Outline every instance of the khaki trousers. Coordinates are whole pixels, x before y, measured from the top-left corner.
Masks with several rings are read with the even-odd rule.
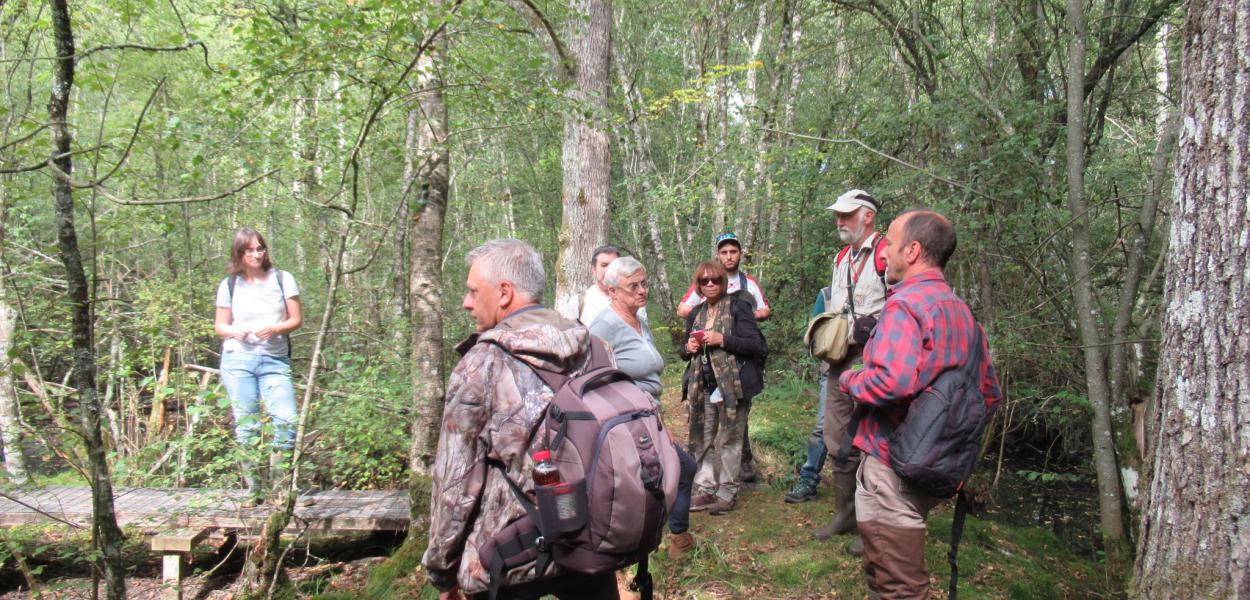
[[[699,464],[694,484],[698,493],[711,493],[726,501],[735,498],[740,486],[742,439],[747,421],[745,411],[738,409],[731,414],[725,408],[723,403],[712,403],[703,401],[703,446],[694,454]]]
[[[828,382],[826,388],[823,434],[825,445],[831,459],[833,473],[855,473],[861,461],[861,452],[852,446],[847,462],[841,467],[836,464],[836,457],[843,443],[855,406],[854,400],[841,389],[838,379],[843,372],[862,366],[862,346],[852,345],[848,350],[848,355],[840,362],[830,366]]]

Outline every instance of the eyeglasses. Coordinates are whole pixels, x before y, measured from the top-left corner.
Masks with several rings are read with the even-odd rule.
[[[721,285],[721,278],[699,278],[698,281],[701,286]]]
[[[263,247],[259,247],[255,248],[248,248],[244,250],[244,254],[263,255],[267,253],[267,248]]]
[[[640,291],[649,289],[649,284],[645,281],[640,281],[623,287],[624,290],[631,293],[636,293]]]

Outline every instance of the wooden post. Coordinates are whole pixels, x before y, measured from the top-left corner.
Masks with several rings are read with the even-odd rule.
[[[162,553],[162,586],[161,599],[166,600],[182,600],[182,592],[181,583],[183,558],[189,556],[195,545],[215,528],[210,527],[200,528],[181,529],[156,535],[152,538],[151,547],[153,551]]]

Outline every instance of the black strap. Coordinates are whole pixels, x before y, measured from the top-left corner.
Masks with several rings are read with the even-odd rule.
[[[640,600],[652,600],[653,596],[654,584],[653,579],[649,571],[648,559],[645,554],[639,562],[637,572],[629,587],[630,591],[637,592],[640,594]]]
[[[501,461],[487,458],[487,465],[497,468],[538,531],[538,536],[535,540],[535,546],[539,549],[538,557],[536,561],[535,572],[540,574],[544,573],[552,557],[550,549],[546,542],[546,535],[548,530],[536,505],[530,501],[524,492],[508,475],[505,465]]]
[[[852,323],[855,318],[854,291],[855,283],[852,279],[851,273],[854,269],[854,260],[848,264],[847,271],[847,300],[849,303]]]
[[[966,516],[968,512],[968,501],[963,490],[960,490],[957,495],[955,510],[951,532],[951,546],[948,557],[951,573],[949,589],[949,600],[957,600],[958,563],[957,563],[958,549],[961,539]]]

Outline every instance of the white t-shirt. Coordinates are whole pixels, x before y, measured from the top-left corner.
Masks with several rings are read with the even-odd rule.
[[[298,296],[299,290],[293,276],[288,272],[271,269],[264,281],[254,284],[248,283],[243,276],[236,277],[233,301],[230,294],[228,277],[219,284],[216,301],[217,307],[232,308],[232,325],[254,330],[277,324],[286,318],[286,299]],[[271,336],[267,341],[262,341],[250,334],[245,341],[229,338],[223,342],[223,352],[235,352],[284,357],[288,355],[288,340],[286,335]],[[282,287],[279,287],[275,272],[282,275]]]
[[[597,285],[592,285],[584,291],[581,303],[581,308],[578,320],[583,324],[589,326],[601,312],[609,307],[611,300]],[[646,321],[647,317],[645,307],[638,310],[637,316],[640,320]]]
[[[759,285],[754,278],[740,271],[739,274],[731,275],[727,284],[726,294],[731,294],[741,289],[741,282],[744,278],[747,283],[747,291],[755,298],[755,309],[758,310],[769,306]],[[696,292],[696,288],[692,285],[688,290],[680,303],[694,308],[706,300]]]

